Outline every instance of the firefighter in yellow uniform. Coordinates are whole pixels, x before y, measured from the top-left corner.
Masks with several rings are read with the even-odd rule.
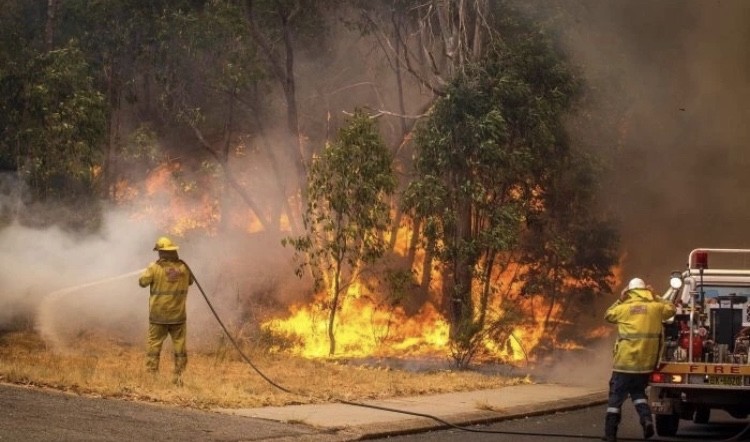
[[[146,364],[147,370],[153,373],[158,371],[162,345],[168,334],[171,338],[174,349],[174,374],[173,383],[180,385],[182,381],[182,374],[187,364],[186,341],[186,304],[188,288],[193,282],[193,278],[189,268],[178,256],[178,246],[166,237],[160,237],[157,241],[153,250],[158,252],[159,259],[148,266],[140,276],[138,284],[142,287],[150,287],[149,308],[149,327],[147,341],[148,348]]]
[[[674,316],[676,309],[674,305],[655,296],[642,279],[634,277],[621,293],[620,298],[605,312],[605,320],[618,326],[618,336],[614,349],[613,372],[609,384],[609,394],[605,425],[605,441],[617,441],[617,431],[621,418],[621,407],[629,395],[639,416],[645,440],[654,435],[653,419],[645,392],[650,374],[656,366],[660,350],[663,322]]]

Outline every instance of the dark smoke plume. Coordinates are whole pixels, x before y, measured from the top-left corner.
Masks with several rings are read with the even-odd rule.
[[[659,291],[666,289],[669,271],[684,269],[689,251],[697,247],[750,248],[750,205],[746,203],[748,186],[745,181],[750,165],[749,87],[750,69],[750,3],[740,0],[704,1],[700,0],[607,0],[545,1],[526,4],[529,14],[543,17],[562,36],[565,47],[581,70],[588,86],[583,106],[589,122],[576,128],[576,142],[599,154],[609,164],[603,198],[621,222],[624,278],[641,275]]]

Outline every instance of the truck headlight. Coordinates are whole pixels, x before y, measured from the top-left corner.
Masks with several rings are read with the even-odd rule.
[[[670,278],[670,286],[674,289],[676,290],[681,288],[683,284],[683,281],[679,272],[673,272]]]

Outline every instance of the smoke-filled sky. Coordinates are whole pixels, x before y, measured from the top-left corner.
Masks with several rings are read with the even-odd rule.
[[[549,13],[560,7],[571,15],[558,21],[574,62],[581,67],[590,89],[589,103],[594,103],[594,126],[581,135],[580,143],[589,146],[602,155],[610,168],[603,198],[622,222],[622,247],[626,257],[624,278],[643,276],[659,290],[666,289],[669,272],[685,268],[689,251],[699,247],[750,248],[750,208],[746,178],[750,169],[750,107],[750,3],[742,0],[568,0],[540,3]]]

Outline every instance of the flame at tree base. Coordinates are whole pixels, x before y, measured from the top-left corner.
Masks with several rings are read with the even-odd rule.
[[[402,307],[375,302],[370,296],[350,295],[344,297],[336,316],[334,330],[335,344],[335,354],[331,355],[328,333],[329,310],[325,308],[326,298],[322,294],[314,303],[290,306],[290,316],[285,319],[272,319],[262,324],[261,328],[271,336],[271,352],[282,352],[308,358],[361,358],[368,357],[401,358],[417,357],[424,358],[450,358],[454,349],[450,339],[450,324],[431,302],[425,303],[416,314],[408,315]],[[541,325],[535,323],[509,328],[501,343],[486,336],[479,345],[475,360],[483,362],[494,362],[509,363],[534,359],[530,352],[539,342],[542,334]]]
[[[337,314],[334,329],[336,352],[335,356],[344,357],[444,355],[449,342],[449,325],[431,304],[425,304],[416,315],[407,316],[402,307],[384,307],[375,305],[370,299],[362,297],[346,297]],[[291,316],[286,319],[273,319],[263,324],[262,328],[282,341],[272,347],[272,351],[281,351],[309,358],[329,357],[330,344],[328,336],[329,311],[323,308],[323,302],[318,302],[308,305],[290,307]]]

